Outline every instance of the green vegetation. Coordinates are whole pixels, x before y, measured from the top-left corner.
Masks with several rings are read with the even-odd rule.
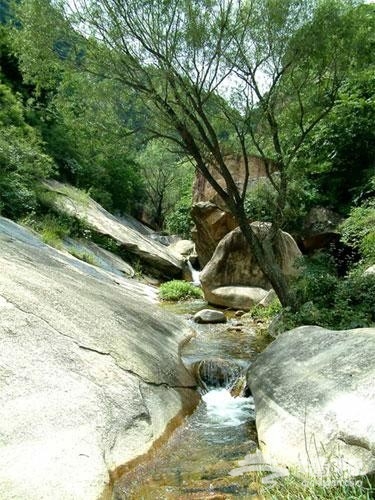
[[[298,499],[319,500],[372,500],[374,493],[374,489],[366,478],[358,479],[340,474],[333,474],[328,477],[315,477],[295,475],[292,473],[286,478],[280,479],[270,486],[262,486],[261,492],[266,500],[294,500]]]
[[[256,306],[252,308],[248,315],[256,321],[267,321],[271,319],[283,309],[278,299],[275,299],[271,304],[265,307],[263,306]]]
[[[369,200],[358,206],[352,208],[348,217],[340,228],[342,241],[359,252],[363,266],[369,266],[375,264],[375,200]],[[375,191],[375,178],[373,178],[372,183],[374,186],[373,191]]]
[[[86,238],[91,231],[89,227],[84,222],[66,214],[48,209],[47,211],[32,212],[19,221],[24,225],[29,227],[41,235],[43,241],[47,244],[56,248],[61,248],[62,246],[63,240],[69,237],[74,238]]]
[[[300,277],[294,285],[292,289],[295,296],[296,306],[293,311],[289,308],[284,308],[280,314],[275,326],[275,334],[302,325],[316,325],[336,329],[348,329],[375,325],[375,274],[364,274],[362,269],[356,269],[344,278],[339,278],[334,272],[332,265],[328,265],[317,258],[305,261]]]
[[[186,281],[174,280],[162,284],[159,289],[159,296],[161,300],[168,301],[179,301],[200,298],[202,298],[202,290]]]
[[[80,260],[81,260],[92,265],[97,265],[97,262],[94,255],[88,252],[76,249],[77,248],[69,248],[69,253]]]

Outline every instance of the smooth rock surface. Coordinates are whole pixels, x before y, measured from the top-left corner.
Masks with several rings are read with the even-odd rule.
[[[319,475],[345,470],[354,476],[375,471],[375,328],[367,328],[344,331],[333,331],[314,326],[304,326],[282,334],[261,354],[251,366],[248,373],[248,382],[255,401],[258,436],[261,449],[266,458],[276,463]]]
[[[83,255],[87,254],[92,258],[95,265],[100,267],[105,270],[116,274],[120,276],[133,277],[135,276],[135,270],[126,262],[117,255],[103,248],[88,240],[75,240],[70,238],[63,241],[63,246],[68,252],[77,251]]]
[[[194,253],[195,253],[195,246],[193,241],[184,239],[181,239],[174,242],[169,246],[169,250],[173,251],[175,253],[179,256],[187,257]]]
[[[232,286],[226,286],[214,289],[209,292],[210,302],[220,306],[227,307],[234,309],[241,309],[248,310],[256,305],[267,297],[268,291],[258,287]]]
[[[147,271],[155,275],[170,279],[181,276],[183,261],[177,257],[177,255],[169,251],[168,248],[157,241],[144,231],[140,232],[137,225],[132,220],[127,224],[127,219],[123,217],[120,220],[108,212],[91,198],[82,199],[82,193],[70,186],[69,187],[56,181],[50,180],[44,184],[47,188],[54,192],[56,197],[52,202],[55,208],[79,219],[87,223],[94,228],[97,232],[112,238],[131,254],[138,258]]]
[[[193,320],[197,323],[224,323],[227,321],[224,313],[220,311],[208,309],[204,309],[200,311],[199,311],[194,315]]]
[[[375,265],[373,265],[369,267],[364,271],[364,275],[371,275],[375,274]]]
[[[0,217],[0,382],[0,499],[39,500],[44,499],[65,500],[97,500],[110,481],[110,471],[149,450],[152,444],[164,431],[168,422],[180,412],[186,399],[194,399],[196,393],[189,389],[196,384],[179,359],[179,346],[190,333],[183,321],[155,306],[155,289],[112,274],[66,255],[44,244],[29,232],[10,221]]]
[[[242,234],[240,229],[236,228],[221,240],[216,249],[211,259],[201,272],[200,277],[202,287],[206,300],[211,304],[229,307],[233,307],[230,297],[225,304],[221,297],[218,302],[217,295],[213,291],[223,287],[252,287],[261,288],[265,290],[270,290],[271,285],[259,267]],[[291,235],[282,231],[278,241],[278,247],[279,263],[285,276],[294,276],[297,271],[294,265],[297,258],[302,255]],[[265,223],[252,223],[251,225],[254,230],[261,234],[269,230],[269,224]],[[236,305],[235,307],[243,308],[243,306]],[[259,301],[264,298],[260,296]]]

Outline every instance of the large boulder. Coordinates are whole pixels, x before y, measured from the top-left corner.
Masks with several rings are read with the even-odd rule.
[[[236,228],[220,241],[211,259],[200,274],[200,278],[205,297],[208,302],[215,305],[245,309],[249,309],[255,304],[257,299],[262,300],[271,286],[268,280],[258,265],[240,229]],[[295,262],[301,253],[291,235],[285,232],[281,232],[277,244],[277,252],[281,269],[285,276],[292,276],[296,274]],[[269,230],[269,224],[263,223],[251,223],[252,228],[264,238],[265,232]],[[234,306],[233,301],[234,291],[232,287],[241,287],[237,294],[239,299]],[[227,295],[222,288],[227,288]],[[254,287],[263,290],[253,290]]]
[[[315,326],[304,326],[282,334],[258,357],[248,372],[248,382],[255,400],[258,437],[262,452],[268,460],[317,475],[334,473],[344,469],[354,476],[375,471],[375,327],[344,331],[331,331]]]
[[[196,384],[179,359],[179,347],[190,333],[182,320],[157,307],[155,290],[85,263],[45,245],[30,233],[11,221],[0,217],[0,331],[1,339],[0,362],[0,499],[5,500],[16,499],[97,500],[110,483],[116,468],[146,452],[165,430],[168,423],[184,409],[186,401],[195,401],[195,393],[191,388]]]
[[[239,310],[248,310],[258,304],[265,299],[269,292],[269,291],[259,287],[231,286],[225,286],[221,287],[215,288],[205,294],[206,299],[212,304],[223,307]]]
[[[221,239],[238,225],[233,216],[229,212],[228,208],[220,197],[205,177],[197,170],[193,190],[192,198],[193,204],[191,215],[195,225],[192,235],[195,245],[201,267],[205,266],[211,258],[217,245]],[[265,162],[262,158],[255,156],[248,156],[248,172],[242,155],[227,155],[224,162],[240,192],[242,191],[245,180],[248,174],[248,189],[250,190],[260,179],[264,179],[267,175],[267,170]],[[216,165],[212,163],[209,167],[211,175],[222,188],[226,189],[225,181]],[[268,168],[270,172],[275,172],[276,168],[275,164],[270,160],[268,160]]]
[[[210,202],[200,202],[193,205],[191,212],[192,218],[195,224],[192,234],[200,265],[203,267],[209,262],[218,244],[224,236],[237,227],[237,224],[234,217],[226,211],[219,208],[214,204]]]
[[[129,217],[116,218],[88,196],[83,196],[81,192],[71,186],[67,186],[56,181],[51,180],[44,183],[45,187],[55,194],[50,201],[55,208],[79,219],[88,224],[98,233],[108,236],[114,240],[128,252],[140,261],[145,270],[150,274],[170,279],[181,277],[183,265],[183,260],[179,258],[164,245],[155,240],[146,228]]]

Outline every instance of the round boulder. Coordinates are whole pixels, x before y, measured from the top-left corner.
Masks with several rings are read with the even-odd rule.
[[[210,301],[216,305],[220,305],[225,307],[229,307],[233,309],[242,309],[247,310],[256,305],[268,296],[268,291],[258,287],[230,286],[223,287],[220,287],[210,291]]]
[[[365,328],[343,331],[334,331],[315,326],[303,326],[281,334],[252,364],[248,373],[248,383],[254,398],[256,410],[256,423],[261,450],[266,460],[316,475],[339,474],[343,470],[353,476],[366,474],[375,471],[375,384],[375,328]]]
[[[203,309],[195,314],[193,318],[193,320],[197,323],[224,323],[227,321],[225,316],[223,312],[215,310],[207,309]]]
[[[264,298],[264,293],[257,302],[252,300],[245,305],[233,304],[230,294],[227,301],[222,294],[217,294],[217,289],[232,287],[260,288],[266,290],[271,290],[271,284],[260,268],[240,229],[236,228],[224,237],[218,245],[211,259],[201,272],[200,277],[202,287],[206,299],[209,303],[226,307],[232,307],[248,309]],[[284,275],[289,278],[297,273],[294,261],[302,255],[295,241],[291,235],[282,231],[278,238],[276,251],[279,264]],[[250,225],[254,231],[263,237],[270,228],[270,224],[255,222]],[[239,296],[244,295],[240,289]]]

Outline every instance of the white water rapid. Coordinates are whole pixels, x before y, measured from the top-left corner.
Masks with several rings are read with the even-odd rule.
[[[192,276],[192,284],[196,286],[200,286],[201,282],[200,281],[200,271],[199,271],[195,269],[194,268],[191,263],[190,260],[187,260],[187,262],[188,268]]]

